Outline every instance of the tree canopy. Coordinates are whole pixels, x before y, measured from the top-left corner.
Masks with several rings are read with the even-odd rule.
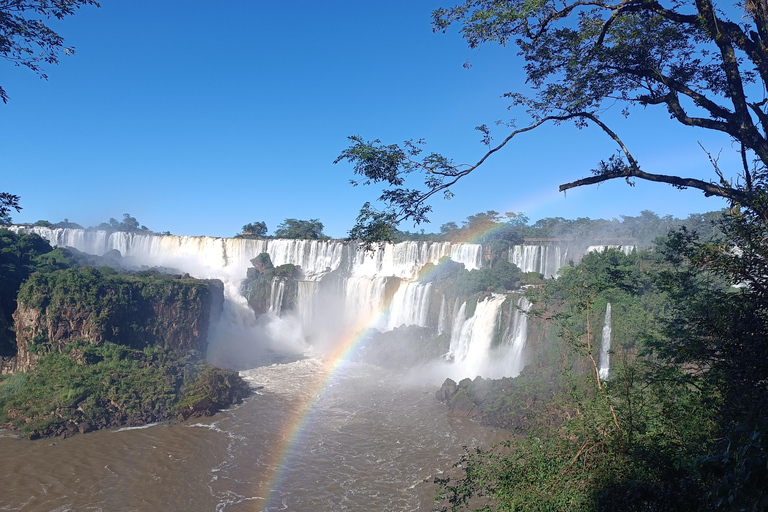
[[[11,210],[15,210],[18,212],[22,209],[19,204],[20,196],[4,192],[0,193],[0,194],[0,225],[10,225],[12,221],[10,216]]]
[[[262,221],[247,224],[242,227],[241,236],[249,236],[261,238],[266,237],[268,230],[266,223]]]
[[[317,219],[301,220],[292,218],[288,218],[280,223],[274,233],[275,238],[307,239],[312,240],[321,240],[330,238],[323,233],[324,224]]]
[[[75,13],[80,7],[89,5],[100,6],[97,0],[1,0],[0,5],[0,56],[17,66],[22,66],[31,70],[44,79],[48,78],[42,66],[44,64],[58,64],[60,54],[70,55],[75,53],[75,48],[65,45],[64,38],[50,28],[45,20],[53,18],[60,20]],[[0,98],[5,104],[8,100],[8,95],[0,85]]]
[[[147,227],[139,223],[136,218],[127,213],[124,213],[122,222],[110,217],[109,222],[103,222],[96,226],[89,228],[90,229],[113,231],[123,231],[127,232],[144,231],[149,231]]]
[[[423,140],[410,140],[400,145],[354,136],[335,162],[350,161],[358,178],[352,184],[383,184],[385,188],[379,199],[386,207],[379,213],[368,204],[357,224],[380,221],[383,214],[391,224],[407,219],[423,223],[431,209],[428,200],[435,194],[452,195],[451,186],[474,171],[517,136],[547,123],[573,122],[579,127],[595,126],[616,143],[616,152],[599,161],[589,176],[560,185],[561,191],[614,179],[641,179],[701,190],[706,196],[719,196],[767,215],[768,159],[768,101],[764,92],[768,83],[768,10],[765,0],[718,5],[711,0],[688,1],[624,0],[617,2],[602,0],[506,0],[467,0],[455,6],[433,11],[432,30],[442,32],[457,24],[471,49],[486,43],[517,46],[531,90],[504,92],[511,109],[524,111],[530,121],[522,127],[509,122],[500,143],[494,143],[490,127],[484,124],[477,127],[488,150],[475,164],[459,164],[439,153],[423,154]],[[659,107],[667,110],[672,122],[722,133],[731,138],[742,163],[739,168],[723,169],[714,155],[704,178],[679,176],[664,168],[660,174],[645,170],[615,130],[603,118],[603,111],[616,104],[627,117],[635,107]],[[405,182],[413,174],[422,174],[423,186],[411,189]]]

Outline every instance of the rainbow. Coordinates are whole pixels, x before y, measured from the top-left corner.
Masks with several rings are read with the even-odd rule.
[[[311,392],[306,394],[304,398],[300,399],[289,415],[281,435],[281,441],[270,460],[266,468],[267,475],[257,484],[257,494],[263,502],[260,510],[265,511],[276,505],[273,501],[275,492],[279,488],[286,476],[289,465],[291,448],[299,441],[307,426],[311,421],[311,414],[315,405],[319,399],[322,391],[328,384],[354,348],[388,311],[391,306],[391,298],[382,308],[380,312],[372,314],[370,318],[363,319],[347,329],[333,352],[324,358],[322,369],[312,382],[306,383]],[[502,224],[473,235],[470,240],[464,240],[463,243],[472,243],[503,228]],[[425,274],[421,279],[429,276],[434,269],[429,273]]]

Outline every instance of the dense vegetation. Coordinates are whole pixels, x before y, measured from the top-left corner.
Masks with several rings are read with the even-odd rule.
[[[54,251],[50,244],[37,235],[33,234],[17,234],[5,229],[0,229],[0,356],[10,357],[16,353],[15,335],[12,330],[13,322],[12,314],[16,309],[16,296],[23,282],[34,272],[41,270],[52,270],[58,268],[66,268],[71,263],[65,260],[69,257],[65,251]]]
[[[0,425],[20,430],[31,437],[72,434],[111,426],[140,424],[168,419],[211,414],[240,400],[248,393],[247,386],[235,373],[214,368],[202,362],[210,312],[222,283],[162,274],[153,270],[130,272],[102,265],[119,266],[119,255],[98,257],[63,248],[54,249],[39,236],[1,229],[0,237],[0,347],[5,358],[16,356],[16,366],[27,371],[0,378]],[[13,332],[15,311],[21,332]]]
[[[672,235],[653,252],[637,252],[628,256],[616,251],[587,254],[578,266],[562,268],[560,277],[538,288],[538,311],[552,320],[560,332],[559,350],[550,351],[546,363],[560,369],[537,385],[536,366],[523,373],[527,383],[510,386],[518,392],[486,396],[490,414],[503,411],[514,417],[538,420],[517,423],[528,428],[525,439],[492,449],[470,449],[459,463],[461,474],[439,479],[443,510],[647,510],[764,510],[768,508],[768,453],[764,441],[768,395],[765,386],[768,377],[765,286],[766,270],[765,225],[759,218],[743,212],[727,217],[720,225],[721,232],[739,251],[723,251],[722,241],[705,241],[685,229]],[[598,374],[598,351],[606,303],[612,303],[614,320],[611,379],[603,380]],[[530,399],[544,383],[556,392],[552,400],[531,411]]]
[[[32,274],[19,291],[17,299],[20,309],[32,308],[42,315],[45,326],[56,326],[56,331],[42,332],[36,335],[52,348],[61,340],[81,335],[84,330],[88,331],[92,342],[107,340],[135,348],[160,344],[183,350],[198,349],[204,340],[213,299],[209,282],[182,276],[171,276],[150,270],[131,273],[121,273],[110,267],[97,268],[86,266],[45,273],[39,272]],[[23,332],[17,334],[17,341],[28,336]],[[72,324],[72,328],[64,327],[68,323]]]
[[[238,401],[248,394],[247,386],[234,372],[211,367],[191,356],[154,346],[138,350],[110,342],[97,345],[76,341],[66,345],[61,352],[50,352],[42,355],[35,370],[25,373],[18,373],[0,380],[0,424],[15,428],[31,438],[73,433],[124,425],[138,425],[175,418],[182,419],[192,416],[207,415]]]
[[[692,214],[683,220],[669,215],[662,217],[648,210],[642,211],[639,216],[623,216],[619,219],[592,219],[584,217],[575,219],[552,217],[543,218],[531,223],[525,214],[508,212],[502,216],[497,212],[491,210],[486,212],[471,215],[459,225],[453,221],[442,225],[439,233],[393,231],[393,240],[466,241],[505,248],[513,244],[523,244],[525,239],[554,239],[564,241],[614,244],[631,242],[641,248],[651,247],[656,239],[682,227],[707,236],[721,236],[716,220],[722,217],[722,212],[711,212],[703,214]]]

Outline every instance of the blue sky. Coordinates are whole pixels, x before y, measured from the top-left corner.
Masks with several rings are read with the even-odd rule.
[[[169,2],[104,0],[100,9],[88,8],[54,26],[77,51],[57,66],[47,66],[48,82],[25,69],[0,62],[0,81],[11,99],[0,107],[0,190],[21,195],[24,210],[13,219],[20,222],[72,220],[88,227],[128,212],[151,229],[189,235],[233,236],[247,222],[265,221],[271,233],[284,218],[320,218],[330,236],[345,237],[362,203],[378,196],[378,188],[350,186],[351,166],[331,163],[346,146],[349,134],[394,144],[410,138],[426,138],[428,151],[441,152],[459,162],[475,162],[484,150],[474,126],[515,118],[525,121],[521,112],[508,111],[502,93],[526,88],[520,62],[513,47],[488,46],[470,51],[458,33],[432,34],[429,13],[444,3],[427,1],[351,2],[269,2],[246,0]],[[440,225],[485,210],[525,212],[532,220],[548,216],[606,218],[638,214],[642,209],[679,216],[722,208],[725,203],[692,190],[680,191],[664,185],[639,182],[631,189],[622,180],[558,194],[558,184],[586,176],[595,163],[615,151],[609,139],[596,129],[579,130],[567,125],[545,127],[522,136],[455,187],[452,200],[436,199],[428,231],[438,231]],[[710,179],[712,172],[698,141],[715,154],[722,148],[721,164],[726,168],[738,159],[729,141],[700,130],[676,126],[662,109],[637,110],[625,121],[616,106],[605,114],[647,171]],[[493,135],[502,140],[505,131],[497,127]]]

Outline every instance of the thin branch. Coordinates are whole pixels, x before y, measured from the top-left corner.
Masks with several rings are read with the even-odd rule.
[[[748,194],[737,189],[733,188],[725,188],[712,183],[693,178],[683,178],[676,176],[649,173],[628,167],[622,171],[609,174],[604,174],[590,177],[563,184],[559,186],[559,191],[563,191],[582,186],[596,184],[618,178],[638,178],[644,180],[669,184],[679,188],[695,188],[704,192],[705,196],[716,196],[725,198],[737,203],[742,203],[748,200]]]

